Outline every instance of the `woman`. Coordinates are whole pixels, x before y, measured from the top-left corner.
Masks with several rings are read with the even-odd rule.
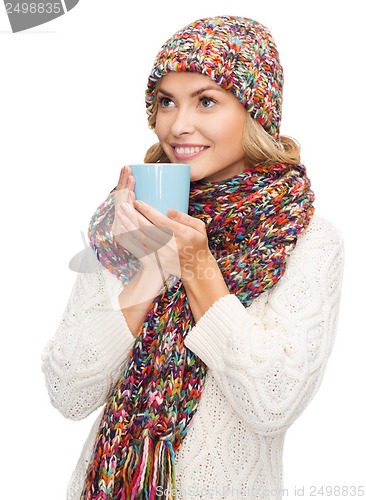
[[[68,499],[211,498],[281,499],[282,484],[282,452],[285,432],[307,405],[318,389],[332,345],[339,304],[343,252],[341,238],[332,224],[314,214],[313,195],[295,140],[280,136],[283,74],[274,40],[266,28],[253,20],[229,16],[199,20],[183,28],[165,43],[156,58],[148,82],[146,100],[149,122],[160,141],[147,152],[145,162],[189,163],[191,167],[191,187],[189,215],[171,209],[165,216],[134,197],[134,180],[128,165],[122,169],[118,184],[94,214],[89,227],[90,243],[98,259],[93,272],[79,274],[58,331],[45,349],[42,362],[52,403],[68,418],[82,419],[101,405],[106,404],[91,431],[69,486]],[[151,251],[166,237],[159,251],[160,265],[158,270]],[[175,236],[166,242],[168,232]]]

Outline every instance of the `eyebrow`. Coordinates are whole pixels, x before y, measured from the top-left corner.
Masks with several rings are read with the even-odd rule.
[[[198,95],[199,95],[208,90],[223,91],[225,90],[218,86],[206,86],[204,87],[199,89],[191,94],[190,97],[195,97]],[[169,97],[173,97],[173,94],[161,88],[159,88],[158,90],[158,94],[159,92]]]

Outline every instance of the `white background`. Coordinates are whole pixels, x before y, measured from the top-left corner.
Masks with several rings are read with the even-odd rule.
[[[81,0],[74,9],[58,19],[28,31],[13,34],[4,9],[0,8],[0,48],[1,66],[0,87],[1,257],[2,261],[1,438],[2,469],[1,499],[61,500],[65,498],[66,485],[95,415],[79,422],[66,421],[50,404],[40,368],[40,351],[56,330],[76,276],[68,267],[69,259],[84,247],[80,231],[86,232],[91,215],[117,182],[120,168],[125,164],[142,161],[146,150],[154,141],[153,133],[148,129],[144,104],[145,83],[156,53],[167,38],[190,21],[211,15],[230,14],[254,18],[269,27],[277,43],[285,73],[285,83],[282,134],[296,137],[302,145],[302,156],[317,195],[316,212],[334,222],[343,234],[346,246],[346,262],[343,293],[337,338],[321,388],[310,406],[288,431],[284,454],[286,498],[295,498],[295,488],[304,488],[304,498],[310,498],[310,487],[365,485],[365,412],[363,404],[365,392],[365,323],[364,319],[365,249],[365,156],[364,152],[365,104],[365,49],[360,1],[231,1],[226,8],[223,1],[137,2]]]

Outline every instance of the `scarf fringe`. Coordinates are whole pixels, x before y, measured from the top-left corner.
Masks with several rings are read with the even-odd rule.
[[[147,435],[142,442],[141,447],[130,447],[129,454],[133,453],[132,460],[128,461],[122,466],[121,473],[124,480],[122,488],[117,494],[116,499],[127,500],[136,500],[138,499],[155,500],[157,492],[167,500],[175,500],[174,450],[171,442],[166,440],[154,441]]]
[[[128,448],[125,462],[114,475],[115,467],[115,463],[108,469],[108,478],[104,475],[100,479],[98,483],[98,493],[86,494],[85,500],[154,500],[158,497],[164,497],[165,500],[175,500],[176,496],[174,459],[174,450],[171,442],[167,440],[154,441],[148,435],[138,444],[134,444]]]

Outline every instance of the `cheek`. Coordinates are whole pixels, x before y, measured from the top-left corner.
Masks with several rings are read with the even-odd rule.
[[[227,140],[230,135],[227,131],[227,127],[231,124],[224,122],[220,116],[208,116],[201,120],[197,120],[196,125],[196,129],[200,135],[214,144],[218,145],[223,142],[227,141]]]
[[[244,123],[241,115],[236,118],[238,119],[226,119],[221,121],[220,127],[222,131],[220,135],[221,141],[227,144],[233,150],[240,151],[243,147]]]
[[[167,120],[165,117],[158,113],[156,117],[155,132],[159,140],[160,141],[164,140],[167,136],[169,132],[170,128]]]
[[[216,127],[215,129],[212,129],[212,133],[211,135],[212,141],[216,143],[216,145],[225,146],[231,149],[237,149],[237,147],[241,145],[242,136],[239,131],[240,130],[237,126],[233,126],[233,121],[220,121],[220,127]]]

